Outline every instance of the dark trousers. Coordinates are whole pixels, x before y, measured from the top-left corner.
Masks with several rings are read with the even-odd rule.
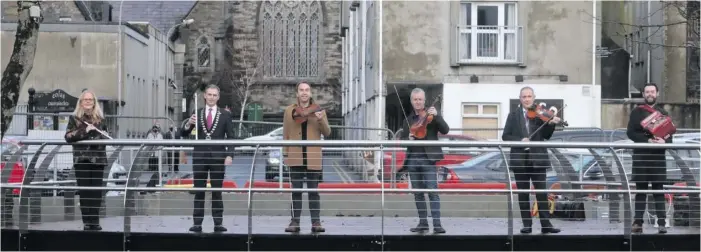
[[[193,160],[194,188],[206,188],[208,175],[209,175],[209,181],[212,188],[222,188],[225,171],[224,158],[207,156]],[[212,192],[212,201],[211,205],[213,220],[215,225],[221,225],[223,220],[223,209],[222,192]],[[193,221],[194,225],[201,225],[204,217],[205,197],[205,192],[196,192],[194,198]]]
[[[643,218],[644,213],[646,209],[647,204],[647,200],[648,194],[642,193],[637,193],[635,196],[635,210],[634,223],[640,224],[644,223]],[[665,199],[663,193],[655,193],[651,195],[653,195],[654,205],[655,211],[658,218],[658,225],[663,226],[666,224],[665,220],[666,216]],[[641,190],[648,190],[649,187],[648,182],[636,182],[636,189]],[[652,182],[652,190],[663,190],[663,183],[658,183]]]
[[[412,189],[438,189],[437,178],[437,168],[435,167],[435,163],[425,158],[417,158],[411,157],[407,159],[406,164],[411,180]],[[440,199],[439,194],[431,191],[428,196],[430,203],[431,211],[431,215],[434,225],[440,225]],[[427,224],[427,207],[425,197],[425,193],[414,193],[414,198],[420,221],[420,224]]]
[[[547,154],[530,154],[530,157],[526,156],[525,160],[519,161],[524,165],[522,166],[513,167],[513,170],[517,188],[520,189],[530,190],[532,182],[534,189],[546,190],[546,173],[547,167],[535,166],[532,159],[541,158],[548,158]],[[540,222],[542,227],[551,227],[547,193],[542,192],[540,193],[536,193],[536,198]],[[523,224],[526,227],[531,227],[532,223],[531,212],[530,193],[526,192],[522,193],[518,193],[518,197],[520,212]]]
[[[83,224],[99,224],[99,211],[102,201],[102,191],[96,190],[81,189],[78,191],[79,195],[80,208]],[[75,163],[74,169],[78,187],[103,187],[103,175],[105,166],[91,163]]]
[[[322,171],[320,170],[308,170],[306,166],[296,166],[289,169],[290,175],[290,179],[292,188],[304,188],[305,181],[307,188],[318,188]],[[309,207],[312,223],[320,221],[320,197],[318,192],[308,192]],[[292,220],[298,222],[300,221],[302,205],[302,192],[293,192],[291,198],[292,196]]]

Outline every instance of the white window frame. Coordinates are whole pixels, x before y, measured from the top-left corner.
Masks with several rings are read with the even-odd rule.
[[[469,63],[518,63],[519,59],[519,29],[518,14],[519,6],[517,2],[506,1],[504,2],[481,2],[465,1],[460,3],[460,11],[462,12],[466,4],[471,5],[470,12],[470,25],[465,25],[466,21],[462,15],[459,16],[459,30],[457,38],[458,42],[458,62],[466,64]],[[477,53],[478,38],[477,34],[497,34],[497,57],[479,57]],[[497,29],[481,29],[477,24],[478,8],[482,6],[498,7]],[[505,52],[504,47],[505,41],[504,34],[514,34],[514,59],[505,59]],[[470,53],[468,58],[462,58],[461,39],[461,34],[471,34],[470,39]],[[507,27],[504,23],[505,10],[507,4],[514,4],[514,19],[515,25]]]
[[[501,130],[499,129],[501,124],[501,116],[500,118],[501,110],[501,103],[477,102],[461,102],[461,128],[463,127],[462,122],[465,118],[493,118],[497,120],[496,127],[493,129],[497,131],[497,138],[501,134]],[[492,106],[496,106],[497,110],[495,114],[484,114],[483,105]],[[466,113],[465,108],[466,105],[474,105],[478,106],[477,114]],[[461,130],[461,133],[465,130]]]
[[[463,102],[461,105],[461,113],[463,118],[497,118],[499,124],[499,121],[500,117],[499,117],[501,109],[500,106],[502,104],[496,103],[489,103],[469,102]],[[466,105],[474,105],[478,106],[478,110],[477,114],[466,113],[464,109]],[[484,114],[484,111],[483,106],[496,106],[497,108],[496,114]]]

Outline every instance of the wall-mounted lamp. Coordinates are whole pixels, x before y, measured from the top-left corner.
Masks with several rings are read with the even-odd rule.
[[[478,76],[477,76],[473,74],[470,78],[470,83],[478,83],[479,81],[479,80]]]
[[[522,75],[516,75],[515,77],[515,81],[520,83],[521,82],[525,81],[524,80],[524,76]]]
[[[559,80],[562,82],[567,82],[568,80],[568,76],[566,75],[559,75]]]
[[[29,15],[35,22],[39,19],[41,18],[41,7],[37,5],[33,5],[29,7]]]

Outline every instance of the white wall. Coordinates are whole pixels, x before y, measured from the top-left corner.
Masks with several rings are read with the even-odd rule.
[[[443,86],[442,113],[446,121],[452,129],[462,128],[462,103],[494,103],[499,104],[499,128],[503,128],[509,112],[510,99],[518,99],[520,89],[527,85],[511,84],[483,84],[461,83],[448,83]],[[564,108],[565,120],[569,123],[569,127],[601,127],[601,118],[600,85],[593,86],[589,84],[529,84],[535,91],[536,99],[562,99],[567,108]],[[449,134],[463,134],[456,130]],[[585,95],[587,88],[589,95]],[[501,135],[501,131],[497,134]]]

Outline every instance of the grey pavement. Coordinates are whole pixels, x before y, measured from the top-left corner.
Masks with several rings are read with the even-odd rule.
[[[327,230],[324,234],[339,235],[382,235],[416,235],[408,230],[417,225],[417,219],[410,217],[384,217],[384,229],[382,229],[383,221],[381,217],[322,217],[322,223]],[[447,217],[442,219],[443,226],[449,231],[446,235],[508,235],[507,220],[502,218],[471,218]],[[136,216],[131,218],[131,232],[162,233],[185,233],[192,224],[192,217],[178,216]],[[585,222],[553,220],[553,224],[563,230],[560,234],[547,234],[550,235],[623,235],[623,229],[620,224],[611,224],[603,221],[591,220]],[[252,232],[256,234],[285,234],[284,229],[289,222],[289,217],[277,216],[252,216]],[[38,224],[29,226],[34,230],[82,230],[82,223],[78,220]],[[229,229],[227,233],[236,233],[240,234],[248,232],[248,216],[225,216],[223,224]],[[101,219],[102,231],[113,232],[123,232],[125,223],[124,217],[109,217]],[[669,234],[700,234],[698,229],[684,227],[669,228]],[[303,217],[301,221],[302,230],[299,234],[310,234],[310,219]],[[209,217],[205,217],[203,228],[204,232],[212,232],[213,226]],[[646,225],[644,232],[648,234],[656,233],[656,229],[650,225]],[[517,222],[514,226],[514,234],[519,235],[520,226]],[[538,223],[536,224],[532,235],[540,235]]]

